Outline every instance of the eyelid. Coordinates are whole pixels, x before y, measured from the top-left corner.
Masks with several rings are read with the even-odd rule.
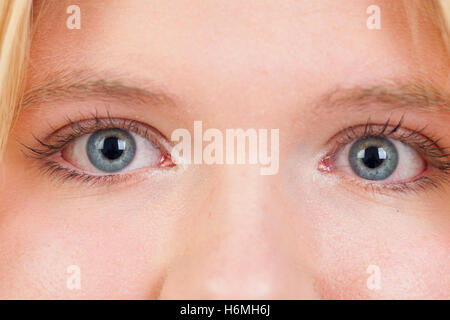
[[[318,170],[324,173],[336,172],[334,165],[336,158],[346,145],[366,136],[381,136],[400,141],[414,149],[426,162],[427,168],[421,176],[417,177],[414,181],[402,182],[384,183],[369,181],[364,181],[360,178],[351,177],[344,173],[339,174],[345,180],[351,181],[355,184],[370,191],[375,191],[389,194],[389,190],[397,192],[423,190],[428,186],[438,187],[440,183],[449,181],[450,171],[450,157],[449,148],[441,147],[440,145],[441,139],[431,138],[424,134],[427,126],[414,130],[404,128],[401,121],[395,125],[390,125],[389,121],[383,124],[373,124],[369,121],[365,124],[349,127],[334,135],[327,143],[330,151],[325,154],[321,159],[318,166]]]
[[[450,156],[450,153],[446,153],[446,150],[450,150],[449,148],[441,147],[439,143],[441,139],[427,137],[423,133],[427,126],[414,130],[405,129],[398,124],[397,125],[375,124],[367,124],[363,125],[352,126],[343,130],[329,140],[328,145],[331,145],[331,152],[327,153],[326,157],[331,158],[345,146],[350,143],[360,138],[368,136],[380,136],[390,138],[402,142],[411,147],[432,162],[432,159],[443,159]]]
[[[138,121],[120,118],[114,118],[108,114],[108,118],[100,118],[96,116],[75,122],[67,118],[67,123],[56,130],[52,127],[53,132],[41,139],[33,135],[36,141],[36,146],[21,144],[24,148],[24,155],[31,158],[36,159],[37,169],[43,174],[60,183],[67,181],[79,182],[91,186],[105,186],[119,185],[124,186],[141,181],[148,177],[157,175],[163,171],[153,169],[169,169],[176,168],[171,159],[171,154],[172,146],[166,137],[155,128],[151,126]],[[124,130],[128,130],[139,135],[155,144],[161,150],[161,161],[159,167],[152,167],[142,168],[130,171],[104,175],[93,175],[83,171],[61,157],[61,153],[65,146],[76,139],[84,135],[90,134],[96,131],[111,128],[119,128]],[[61,161],[68,162],[62,165]]]
[[[44,158],[52,155],[63,149],[65,145],[77,138],[98,130],[113,128],[118,128],[131,131],[142,136],[155,144],[161,149],[165,156],[169,156],[171,152],[172,146],[166,137],[155,128],[140,122],[133,120],[118,118],[114,118],[110,116],[106,118],[98,118],[82,120],[75,122],[67,118],[67,124],[42,139],[34,135],[33,136],[39,146],[33,147],[24,144],[24,146],[34,158]]]

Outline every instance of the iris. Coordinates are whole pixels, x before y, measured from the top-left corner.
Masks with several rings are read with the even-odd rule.
[[[95,132],[89,137],[86,148],[87,155],[91,163],[98,169],[105,172],[116,172],[121,170],[131,163],[136,153],[136,144],[134,139],[131,134],[126,131],[119,129],[109,129],[105,130],[100,130]]]
[[[399,159],[398,151],[393,143],[387,138],[376,136],[370,136],[359,139],[352,144],[349,153],[349,162],[354,172],[360,177],[369,180],[382,180],[386,179],[393,174],[397,167]]]

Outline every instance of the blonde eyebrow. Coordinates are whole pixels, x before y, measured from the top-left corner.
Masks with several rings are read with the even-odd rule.
[[[360,109],[364,109],[374,104],[389,109],[407,109],[419,111],[431,112],[450,113],[450,94],[435,84],[425,81],[413,81],[403,82],[397,81],[386,81],[380,84],[367,87],[359,86],[348,88],[337,88],[322,96],[319,102],[316,106],[320,108],[324,107],[328,109],[342,106]]]
[[[174,100],[171,95],[158,89],[150,89],[133,84],[135,83],[130,84],[128,79],[119,78],[113,77],[106,79],[94,77],[84,72],[75,72],[71,73],[57,74],[48,77],[45,81],[39,83],[39,85],[28,88],[25,92],[21,101],[21,107],[24,108],[40,104],[78,100],[94,99],[108,102],[117,101],[128,103],[162,105],[174,105]]]
[[[175,105],[173,95],[155,88],[151,90],[134,84],[129,84],[130,80],[123,77],[111,76],[106,79],[96,77],[85,71],[59,73],[48,77],[47,80],[27,90],[24,95],[21,104],[23,108],[33,105],[57,102],[91,99],[95,99],[108,102],[116,101],[140,104],[165,105]],[[343,107],[345,109],[366,109],[371,105],[375,105],[389,109],[408,109],[430,112],[450,113],[450,95],[444,90],[435,84],[423,80],[402,82],[398,80],[390,80],[376,85],[368,86],[338,87],[320,97],[315,107],[319,109],[325,108],[325,112],[329,112],[331,108]],[[143,81],[147,84],[151,81]]]

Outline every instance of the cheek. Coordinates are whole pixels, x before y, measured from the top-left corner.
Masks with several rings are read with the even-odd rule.
[[[321,237],[318,241],[320,256],[318,256],[318,288],[323,298],[334,299],[353,299],[358,298],[365,299],[369,298],[376,299],[428,299],[432,298],[439,299],[448,298],[450,264],[449,251],[450,253],[449,238],[445,234],[439,235],[421,219],[417,221],[410,217],[398,216],[390,221],[373,221],[374,218],[364,215],[363,219],[358,221],[342,218],[339,222],[331,217],[327,230],[332,230]],[[379,216],[389,214],[380,210]],[[348,215],[356,214],[349,211]]]
[[[155,219],[150,227],[139,214],[124,216],[123,212],[116,207],[97,204],[88,206],[70,201],[64,203],[32,201],[28,199],[26,207],[10,206],[10,210],[2,215],[1,225],[6,227],[0,230],[0,297],[46,298],[128,298],[151,297],[155,295],[160,284],[164,262],[163,239],[168,238],[164,234],[164,227]],[[78,272],[81,286],[79,290],[74,290],[69,287]],[[75,272],[71,267],[76,266]]]
[[[289,176],[286,180],[292,191],[284,202],[293,204],[289,209],[293,218],[292,225],[302,234],[308,231],[307,238],[296,237],[296,250],[304,242],[310,246],[308,251],[317,291],[321,297],[327,299],[388,298],[448,298],[450,285],[450,239],[448,217],[448,203],[443,203],[441,196],[417,199],[413,201],[398,200],[393,198],[374,198],[371,193],[348,192],[356,188],[343,188],[339,185],[317,179],[306,187],[303,182]],[[380,289],[372,284],[379,277]],[[297,172],[303,170],[298,167]]]
[[[184,204],[195,201],[199,194],[204,194],[201,188],[192,188],[190,184],[180,182],[176,175],[170,178],[156,176],[148,181],[129,188],[117,188],[100,191],[79,183],[54,184],[46,175],[38,175],[35,170],[20,170],[14,163],[22,164],[19,156],[16,161],[8,161],[8,166],[0,166],[4,184],[0,191],[0,298],[154,298],[159,291],[163,272],[176,246],[173,240],[175,222],[180,212],[190,213]],[[81,290],[70,290],[66,284],[71,279],[70,266],[78,266],[81,278]],[[188,199],[182,195],[190,195]]]

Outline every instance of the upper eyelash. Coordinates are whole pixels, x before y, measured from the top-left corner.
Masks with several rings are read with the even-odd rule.
[[[413,181],[384,184],[368,182],[364,181],[364,187],[374,192],[384,193],[388,190],[398,192],[418,192],[424,190],[429,186],[436,188],[449,180],[450,170],[450,148],[438,146],[441,138],[431,137],[424,134],[428,126],[427,125],[418,129],[412,130],[403,128],[404,116],[394,125],[391,125],[391,121],[390,117],[384,124],[373,124],[369,116],[365,125],[352,126],[343,130],[335,136],[341,137],[335,141],[337,145],[333,149],[323,160],[329,161],[335,157],[345,145],[362,138],[369,136],[374,136],[391,137],[404,143],[415,149],[433,165],[437,169],[444,173],[440,175],[436,173],[428,176],[423,176],[419,177]],[[407,133],[399,134],[400,130],[408,131]]]
[[[420,150],[423,155],[429,159],[434,158],[434,167],[447,174],[450,174],[450,148],[440,147],[439,142],[441,138],[428,137],[423,134],[427,126],[415,130],[403,129],[402,124],[403,124],[404,116],[392,128],[390,117],[383,125],[373,124],[369,118],[364,126],[364,131],[362,134],[354,132],[362,125],[349,127],[340,132],[343,138],[337,141],[338,146],[334,150],[328,157],[332,157],[345,145],[360,138],[367,136],[378,136],[391,137],[395,135],[395,139],[399,140]],[[90,120],[74,122],[67,116],[67,123],[59,132],[68,126],[71,131],[65,134],[57,134],[53,133],[42,139],[32,135],[39,145],[39,147],[33,147],[22,144],[28,151],[28,154],[35,158],[44,159],[56,153],[64,148],[71,141],[85,134],[89,134],[97,130],[120,127],[119,128],[132,131],[141,135],[145,138],[150,140],[149,129],[145,126],[134,120],[112,118],[109,112],[106,118],[100,118],[96,113]],[[125,174],[117,175],[118,174],[99,176],[94,176],[61,166],[57,162],[48,160],[44,162],[45,172],[51,175],[55,173],[62,173],[59,178],[63,181],[76,178],[84,182],[89,182],[95,185],[99,180],[112,183],[129,175]],[[441,177],[422,177],[418,179],[416,184],[419,189],[424,189],[426,185],[431,185],[435,187],[442,181]],[[409,187],[411,183],[398,183],[392,185],[391,189],[398,191],[405,191],[416,190]],[[410,131],[406,134],[398,134],[398,130],[405,130]],[[82,125],[87,121],[94,122],[94,125]],[[164,149],[165,148],[155,141],[156,144]]]
[[[24,148],[28,150],[28,154],[35,158],[42,159],[51,156],[64,148],[67,144],[80,136],[104,129],[117,128],[134,132],[153,142],[162,149],[165,148],[157,141],[153,141],[149,132],[149,128],[134,120],[112,118],[110,114],[105,118],[101,118],[96,114],[92,118],[85,121],[94,121],[94,125],[84,125],[82,121],[74,122],[68,117],[66,117],[67,123],[63,128],[56,132],[61,132],[64,128],[69,127],[71,131],[64,134],[53,133],[42,139],[33,134],[33,137],[39,146],[35,147],[21,143]]]
[[[402,127],[404,120],[404,115],[401,118],[392,129],[388,130],[391,120],[390,118],[382,125],[373,124],[369,118],[365,125],[363,134],[359,134],[355,132],[356,126],[349,127],[343,131],[343,139],[337,141],[339,147],[335,149],[335,153],[339,150],[341,146],[345,145],[355,140],[368,136],[373,136],[392,137],[411,146],[417,150],[420,150],[423,155],[428,158],[439,159],[443,159],[442,165],[439,169],[447,171],[450,173],[450,159],[445,161],[446,158],[450,158],[450,147],[440,147],[439,142],[443,138],[428,137],[423,134],[428,125],[414,130],[408,130],[408,133],[398,134],[398,130],[407,130]],[[381,127],[378,131],[375,127]]]

